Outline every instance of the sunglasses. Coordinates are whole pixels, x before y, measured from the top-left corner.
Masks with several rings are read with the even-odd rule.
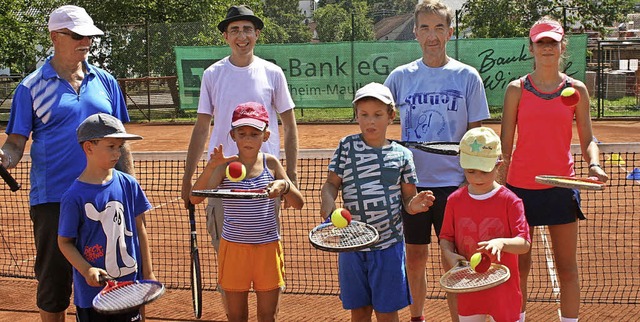
[[[74,40],[79,41],[84,39],[88,37],[91,41],[92,40],[94,36],[85,36],[78,34],[74,32],[66,32],[56,31],[56,33],[63,34],[69,36]]]

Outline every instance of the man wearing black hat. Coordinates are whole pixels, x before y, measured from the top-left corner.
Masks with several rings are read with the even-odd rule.
[[[223,34],[225,40],[231,49],[231,54],[215,63],[203,72],[197,119],[191,136],[182,184],[182,198],[187,206],[192,186],[192,178],[203,151],[213,116],[215,122],[208,146],[208,156],[212,153],[213,148],[223,144],[225,154],[232,155],[237,154],[237,147],[229,134],[232,114],[235,107],[244,102],[257,102],[265,106],[269,115],[269,130],[271,134],[269,140],[262,145],[262,150],[279,158],[280,150],[278,119],[279,114],[284,132],[284,143],[287,175],[294,183],[298,182],[296,172],[298,145],[298,136],[293,101],[289,92],[284,73],[280,67],[259,57],[254,55],[254,49],[264,24],[247,5],[239,5],[230,7],[225,18],[216,26]],[[219,199],[211,199],[207,208],[207,228],[212,237],[212,242],[217,251],[222,225],[222,205]]]

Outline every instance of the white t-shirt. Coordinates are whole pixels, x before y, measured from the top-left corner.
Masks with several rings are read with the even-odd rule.
[[[459,142],[467,129],[468,123],[485,120],[490,117],[484,86],[479,73],[472,67],[450,58],[449,62],[442,67],[432,68],[427,66],[419,59],[394,69],[385,81],[385,85],[390,88],[400,113],[402,140],[423,142],[440,141]],[[434,187],[457,186],[464,181],[464,174],[459,164],[459,158],[455,156],[437,155],[412,149],[418,180],[418,187]]]
[[[262,145],[262,151],[273,155],[279,158],[280,148],[280,138],[278,126],[278,114],[294,108],[294,104],[289,91],[284,73],[280,67],[254,55],[254,60],[249,66],[243,67],[234,66],[226,57],[208,67],[203,74],[198,109],[198,113],[213,115],[214,123],[208,148],[208,156],[218,144],[223,144],[224,152],[226,156],[237,154],[238,150],[230,135],[232,114],[237,105],[247,102],[257,102],[264,105],[269,115],[269,129],[271,133],[269,140]]]

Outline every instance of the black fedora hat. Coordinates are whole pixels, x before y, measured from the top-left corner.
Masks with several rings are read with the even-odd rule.
[[[239,5],[230,7],[227,12],[226,18],[218,24],[218,28],[221,32],[225,32],[228,25],[233,21],[246,20],[250,21],[254,23],[256,29],[261,30],[263,29],[264,25],[263,21],[259,18],[255,16],[251,8],[245,5]]]

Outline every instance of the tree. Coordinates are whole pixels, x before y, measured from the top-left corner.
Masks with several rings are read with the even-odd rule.
[[[117,77],[130,77],[164,75],[175,75],[176,70],[173,46],[224,45],[224,40],[216,25],[225,18],[227,10],[231,5],[239,4],[236,0],[203,0],[190,2],[182,0],[146,0],[140,1],[118,0],[76,0],[74,4],[85,8],[98,27],[105,31],[105,35],[96,39],[92,45],[90,62],[110,71]],[[35,68],[35,56],[46,56],[46,52],[51,47],[46,26],[50,12],[66,2],[62,0],[0,0],[0,67],[11,67],[13,72],[28,73]],[[240,2],[250,6],[256,15],[262,18],[266,26],[258,41],[262,43],[275,43],[308,42],[311,38],[311,34],[302,14],[298,10],[298,0],[248,0]]]
[[[320,42],[336,42],[344,39],[343,33],[345,31],[338,26],[347,22],[348,16],[347,11],[335,4],[329,4],[319,8],[314,12],[313,17],[316,24],[316,31]]]
[[[308,26],[305,22],[305,17],[299,9],[297,0],[270,0],[265,2],[264,9],[264,19],[268,19],[269,23],[265,28],[263,33],[264,41],[270,43],[306,43],[311,40],[312,34]]]
[[[12,74],[25,74],[33,70],[36,64],[36,57],[46,57],[46,53],[51,45],[46,27],[48,16],[52,9],[56,5],[49,3],[52,1],[12,0],[0,0],[0,45],[0,67],[7,67],[11,69]]]
[[[631,12],[634,0],[551,0],[468,0],[466,11],[462,14],[461,25],[471,30],[471,37],[480,38],[526,37],[531,26],[541,17],[547,15],[552,16],[568,26],[578,24],[589,30],[597,30],[603,32],[605,28],[622,19],[625,13]]]
[[[356,40],[373,40],[374,36],[372,19],[368,17],[368,7],[365,1],[347,1],[341,4],[327,4],[317,9],[314,13],[314,19],[317,24],[316,30],[318,34],[318,37],[321,42],[330,42],[345,41]]]
[[[367,0],[367,3],[370,9],[370,16],[375,23],[382,19],[386,17],[404,14],[405,13],[411,13],[414,11],[416,4],[416,0]]]
[[[97,40],[92,50],[91,62],[110,71],[117,77],[132,77],[162,75],[175,75],[176,70],[173,46],[180,46],[222,44],[222,37],[215,26],[224,16],[231,0],[205,0],[188,3],[178,0],[114,1],[79,0],[76,4],[86,9],[96,25],[105,31],[105,35]],[[208,25],[209,21],[216,21],[215,25]],[[220,40],[215,41],[216,35]]]
[[[605,36],[605,26],[612,26],[615,22],[624,21],[627,13],[633,12],[634,0],[600,0],[596,1],[590,0],[574,0],[570,2],[571,7],[578,9],[578,15],[568,15],[568,22],[570,23],[577,22],[583,25],[586,30],[595,30],[599,31],[601,35]]]

